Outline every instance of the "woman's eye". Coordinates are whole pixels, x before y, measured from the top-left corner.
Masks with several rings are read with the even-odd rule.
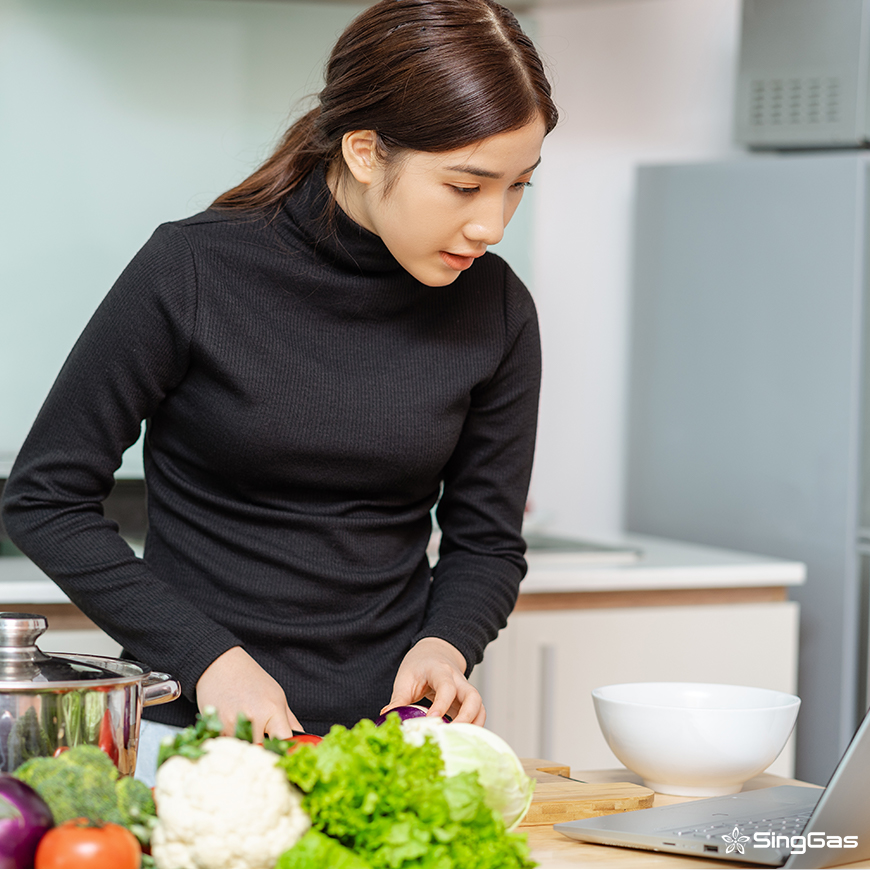
[[[470,194],[475,192],[480,188],[476,187],[463,187],[455,185],[450,185],[454,190],[461,194]]]
[[[532,181],[519,181],[521,182],[516,182],[512,187],[517,190],[522,190],[532,186]]]

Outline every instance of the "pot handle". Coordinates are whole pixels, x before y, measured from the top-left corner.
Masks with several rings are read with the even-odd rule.
[[[168,674],[160,672],[152,672],[142,680],[142,692],[143,706],[150,706],[162,704],[173,701],[180,697],[181,693],[180,683]]]

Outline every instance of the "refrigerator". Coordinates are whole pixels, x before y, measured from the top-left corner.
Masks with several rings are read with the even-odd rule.
[[[868,326],[870,154],[856,150],[748,155],[718,162],[639,167],[634,233],[627,452],[626,527],[631,531],[802,561],[808,568],[806,584],[792,592],[801,607],[796,776],[824,785],[868,705],[868,589],[870,582],[870,353]],[[733,625],[733,641],[720,652],[725,657],[741,644],[741,625]],[[760,685],[766,663],[758,660]]]

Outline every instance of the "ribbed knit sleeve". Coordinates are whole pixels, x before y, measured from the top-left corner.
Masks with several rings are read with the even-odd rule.
[[[443,493],[436,512],[442,535],[424,627],[414,640],[436,636],[453,644],[465,657],[469,670],[482,660],[484,649],[504,626],[516,602],[520,582],[526,572],[525,547],[521,530],[533,459],[541,375],[541,353],[537,316],[531,296],[513,272],[505,265],[504,352],[495,374],[472,391],[471,402],[457,446],[445,470]]]
[[[191,698],[197,678],[213,659],[239,642],[230,631],[203,615],[201,611],[137,557],[117,532],[117,526],[103,515],[102,502],[111,490],[124,450],[138,439],[142,423],[185,376],[197,312],[197,278],[193,257],[180,229],[166,226],[159,228],[118,279],[74,347],[42,407],[19,454],[4,491],[3,520],[12,539],[86,613],[133,656],[145,662],[159,662],[181,681],[184,693]]]

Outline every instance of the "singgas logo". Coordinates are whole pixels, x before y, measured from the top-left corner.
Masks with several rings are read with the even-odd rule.
[[[802,855],[806,853],[807,849],[828,848],[845,849],[856,848],[858,844],[858,836],[843,836],[827,835],[823,832],[811,832],[806,835],[794,835],[788,836],[769,831],[756,831],[753,835],[753,845],[763,848],[788,848],[792,854]]]

